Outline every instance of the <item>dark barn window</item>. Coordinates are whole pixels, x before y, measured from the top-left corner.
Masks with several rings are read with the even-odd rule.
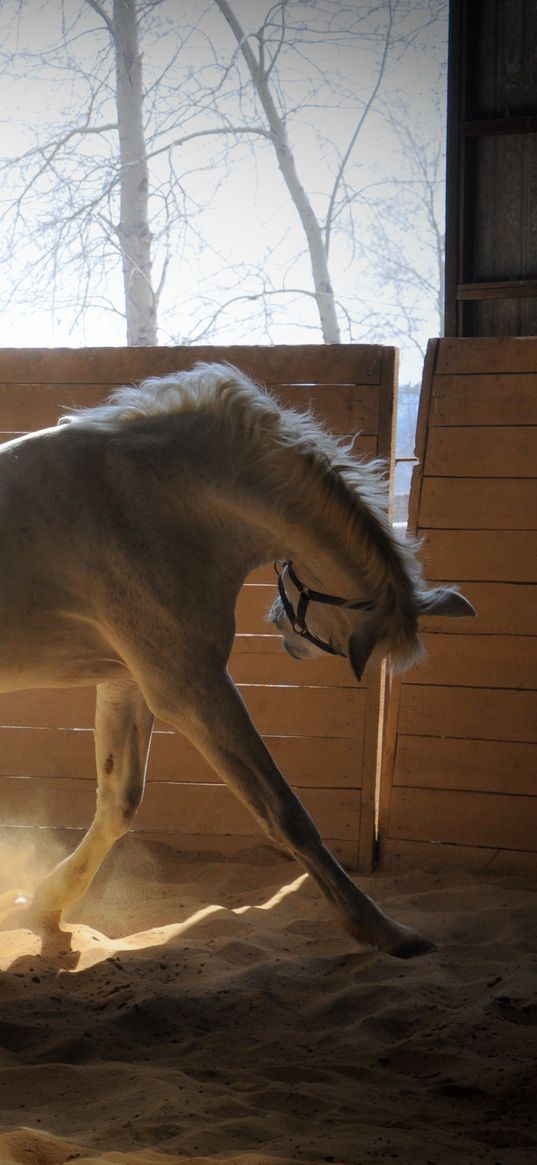
[[[537,0],[452,0],[450,12],[450,55],[447,178],[448,186],[446,285],[446,334],[454,336],[529,335],[537,333]]]

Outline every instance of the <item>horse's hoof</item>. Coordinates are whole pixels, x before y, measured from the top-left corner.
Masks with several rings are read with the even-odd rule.
[[[413,933],[405,937],[394,947],[387,952],[394,957],[402,959],[411,959],[436,952],[438,948],[433,942],[424,938],[417,933]]]
[[[60,924],[61,920],[61,911],[53,910],[46,910],[39,906],[38,902],[34,900],[30,906],[30,927],[44,938],[50,938],[62,933]]]
[[[411,927],[389,920],[389,930],[384,937],[384,942],[379,946],[382,951],[394,957],[401,959],[410,959],[432,953],[437,949],[434,943],[423,937]]]
[[[374,950],[401,959],[409,959],[421,956],[436,951],[436,945],[429,940],[424,938],[414,929],[384,916],[376,919],[374,927],[365,932],[363,925],[350,924],[348,919],[341,919],[342,925],[362,947],[368,950]]]

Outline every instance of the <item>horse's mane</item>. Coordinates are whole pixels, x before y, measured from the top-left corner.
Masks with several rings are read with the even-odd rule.
[[[74,410],[61,418],[61,423],[70,422],[109,431],[141,419],[176,414],[208,413],[215,424],[221,423],[234,441],[239,458],[242,449],[244,458],[269,461],[275,450],[286,448],[302,456],[304,462],[295,461],[297,500],[299,506],[300,470],[309,478],[314,463],[323,479],[341,494],[341,486],[347,487],[349,507],[354,510],[357,496],[387,526],[388,489],[385,463],[378,459],[364,461],[352,454],[355,438],[346,442],[335,438],[307,408],[300,412],[282,407],[265,387],[256,383],[229,363],[208,363],[198,362],[192,370],[146,379],[136,385],[118,387],[102,405]],[[289,462],[282,466],[282,487],[289,489]],[[271,483],[278,488],[277,461],[271,467]]]
[[[318,464],[319,471],[328,475],[335,471],[345,479],[352,492],[359,490],[364,501],[385,513],[387,502],[387,488],[384,463],[379,460],[359,461],[352,454],[354,438],[348,443],[336,439],[308,409],[298,411],[282,407],[265,387],[255,383],[231,364],[198,362],[192,370],[146,379],[135,385],[118,387],[101,405],[73,410],[63,415],[59,423],[77,423],[89,428],[113,431],[125,424],[163,415],[206,413],[217,423],[224,424],[229,434],[251,454],[261,457],[268,457],[276,447],[292,449]]]
[[[233,442],[238,459],[265,465],[275,495],[293,503],[295,519],[300,518],[301,500],[306,492],[308,512],[301,515],[311,521],[311,495],[302,487],[310,485],[313,466],[321,489],[324,526],[332,531],[333,548],[355,558],[357,534],[360,541],[360,573],[372,597],[388,590],[390,602],[401,609],[395,623],[402,623],[400,648],[392,642],[392,663],[406,665],[421,653],[415,629],[417,605],[425,593],[420,566],[416,558],[417,542],[412,539],[402,541],[392,529],[388,518],[388,489],[384,462],[360,460],[352,452],[354,441],[339,441],[307,410],[299,412],[282,407],[266,388],[258,385],[229,363],[198,363],[192,370],[153,378],[115,390],[104,404],[76,411],[61,419],[79,425],[111,431],[143,419],[173,414],[208,414],[216,425],[222,425]],[[299,456],[281,459],[282,448]]]

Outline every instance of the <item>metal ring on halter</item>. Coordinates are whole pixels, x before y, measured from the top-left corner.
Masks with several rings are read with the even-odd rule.
[[[373,610],[375,603],[369,600],[349,601],[341,597],[327,594],[309,588],[303,584],[294,571],[292,560],[274,563],[278,579],[278,589],[284,610],[294,632],[312,643],[327,653],[334,655],[344,655],[344,652],[337,650],[328,642],[320,639],[307,629],[306,622],[307,609],[310,602],[316,602],[353,609]],[[285,579],[286,573],[299,593],[299,600],[296,613],[285,589]]]

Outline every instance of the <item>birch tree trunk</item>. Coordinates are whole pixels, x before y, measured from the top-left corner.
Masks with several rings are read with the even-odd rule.
[[[143,97],[141,56],[138,43],[137,0],[113,0],[112,23],[116,62],[120,195],[120,218],[117,233],[121,248],[127,329],[127,344],[135,347],[157,344],[156,299],[152,285],[151,252],[152,235],[149,227],[148,204],[149,180],[143,122]]]
[[[306,237],[316,300],[324,343],[340,343],[340,332],[335,301],[329,270],[327,253],[320,224],[306,192],[299,178],[292,150],[290,146],[284,121],[278,112],[269,83],[269,69],[265,68],[262,51],[257,59],[241,26],[227,0],[214,0],[232,31],[249,70],[251,77],[267,118],[279,168],[300,219]]]

